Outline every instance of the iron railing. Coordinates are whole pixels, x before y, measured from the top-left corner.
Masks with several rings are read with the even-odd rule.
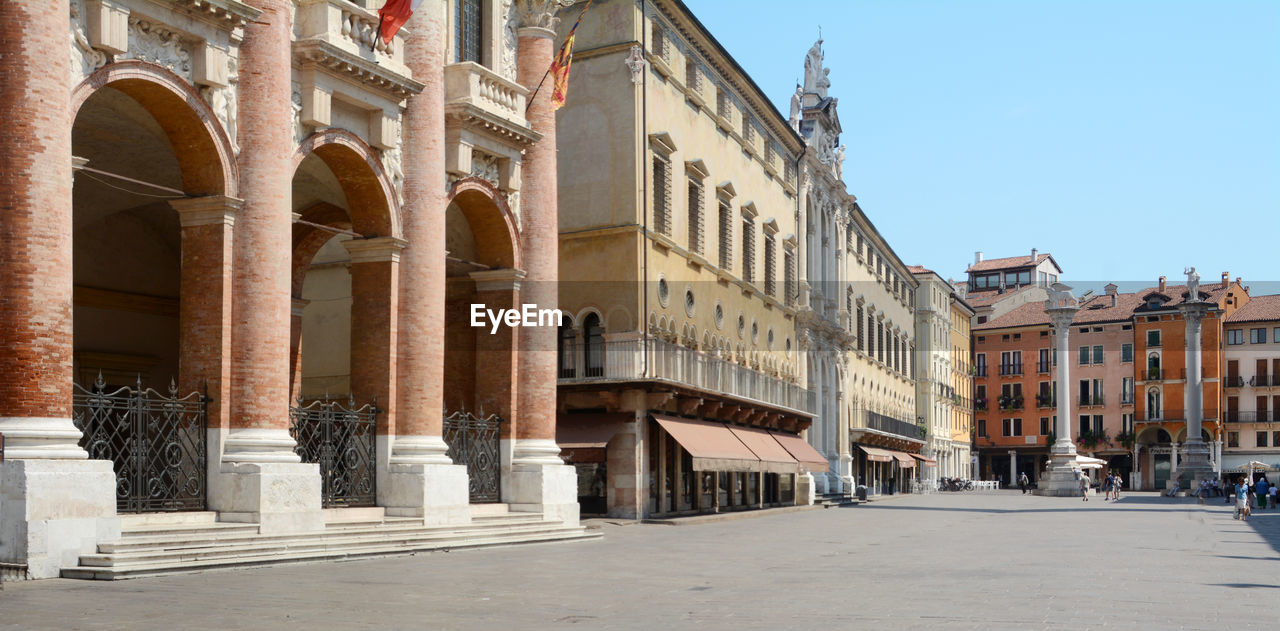
[[[167,396],[151,388],[144,388],[139,377],[134,387],[124,386],[108,393],[103,378],[99,375],[91,391],[73,383],[73,423],[82,433],[80,444],[88,453],[90,459],[112,461],[116,479],[117,511],[127,513],[203,510],[206,505],[207,396],[201,393],[192,393],[179,398],[176,384],[171,380]]]
[[[1227,411],[1225,414],[1225,421],[1230,423],[1269,422],[1280,422],[1280,414],[1273,411]]]
[[[898,419],[871,411],[865,411],[865,428],[886,432],[913,439],[923,439],[926,434],[927,428],[912,422]]]
[[[1280,386],[1280,375],[1276,375],[1270,376],[1265,374],[1252,376],[1249,382],[1252,387],[1261,387]]]
[[[1244,381],[1243,376],[1234,375],[1224,377],[1224,387],[1235,388],[1243,387]],[[1257,385],[1251,380],[1249,385]]]
[[[376,402],[357,407],[352,397],[346,406],[326,398],[315,400],[305,405],[299,399],[299,405],[290,409],[291,419],[290,433],[296,442],[295,451],[305,463],[318,463],[322,480],[322,506],[329,507],[375,506],[376,502],[376,417],[380,411]]]
[[[1000,376],[1019,376],[1023,374],[1023,369],[1022,364],[1002,364],[1000,367]]]
[[[443,428],[444,440],[448,447],[446,454],[457,464],[466,464],[469,481],[470,503],[494,503],[500,501],[501,462],[499,449],[501,418],[495,415],[482,417],[462,411],[445,415]]]
[[[783,380],[715,355],[662,340],[650,338],[644,339],[607,341],[599,344],[564,343],[560,351],[559,383],[648,380],[672,382],[741,399],[812,413],[817,408],[814,393],[800,385]]]

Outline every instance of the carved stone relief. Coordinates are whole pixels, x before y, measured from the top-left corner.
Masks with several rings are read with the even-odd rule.
[[[70,0],[70,23],[71,84],[76,85],[89,75],[106,64],[108,60],[107,55],[101,51],[94,49],[89,43],[86,33],[87,27],[86,23],[87,15],[84,5],[84,0]]]
[[[238,109],[237,100],[238,88],[237,59],[232,56],[227,56],[228,83],[226,87],[218,88],[211,86],[203,86],[199,89],[201,94],[209,104],[214,113],[221,123],[231,143],[233,149],[238,155],[239,151],[237,140],[238,126],[237,115]]]
[[[188,42],[183,41],[181,35],[162,26],[149,21],[137,18],[131,15],[129,19],[129,50],[124,57],[150,62],[166,68],[191,82],[191,65],[192,54]]]
[[[501,0],[500,5],[501,15],[505,16],[503,32],[503,44],[501,48],[499,74],[510,81],[517,81],[517,68],[516,53],[518,46],[517,30],[519,27],[517,15],[513,8],[513,0]]]

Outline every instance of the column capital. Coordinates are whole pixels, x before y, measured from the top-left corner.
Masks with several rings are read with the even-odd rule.
[[[486,270],[472,272],[468,275],[476,282],[476,292],[503,291],[518,291],[522,280],[526,275],[525,271],[510,268]]]
[[[304,311],[311,301],[307,299],[300,298],[292,298],[291,309],[291,315],[295,317],[301,317],[304,315]]]
[[[518,36],[554,37],[554,30],[558,23],[557,10],[575,4],[576,0],[515,0],[515,7],[517,14]]]
[[[408,245],[406,240],[394,237],[376,237],[365,239],[352,239],[341,243],[351,256],[351,264],[376,262],[399,262],[400,252]]]
[[[243,200],[223,195],[212,195],[208,196],[170,200],[169,204],[179,215],[181,227],[190,227],[206,225],[223,225],[230,226],[234,225],[236,215],[241,209],[244,204]]]

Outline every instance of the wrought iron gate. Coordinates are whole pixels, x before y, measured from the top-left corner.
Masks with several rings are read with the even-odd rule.
[[[444,440],[448,446],[447,455],[456,463],[466,465],[469,478],[469,493],[471,503],[495,503],[500,501],[500,480],[499,429],[502,419],[495,414],[484,418],[465,412],[456,412],[445,417],[443,429]]]
[[[374,506],[376,502],[376,418],[379,411],[375,403],[357,408],[351,399],[346,407],[335,401],[317,400],[305,405],[292,406],[290,433],[296,441],[295,451],[305,463],[319,463],[322,480],[322,505],[326,507]]]
[[[206,430],[208,397],[198,392],[178,397],[176,384],[171,381],[168,396],[142,386],[140,377],[134,387],[125,386],[107,394],[105,383],[100,374],[91,391],[73,383],[73,422],[82,433],[80,444],[92,459],[113,461],[116,478],[117,511],[126,513],[172,511],[204,510],[206,505]]]

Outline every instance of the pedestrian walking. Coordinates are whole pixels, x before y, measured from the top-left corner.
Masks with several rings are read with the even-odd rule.
[[[1114,477],[1113,488],[1113,500],[1120,500],[1120,494],[1123,484],[1123,480],[1121,475],[1117,473]]]
[[[1113,481],[1110,473],[1109,472],[1103,481],[1104,497],[1104,501],[1107,501],[1111,499],[1111,494]]]
[[[1268,482],[1265,476],[1260,478],[1256,484],[1256,502],[1259,509],[1267,509],[1268,486]]]
[[[1235,518],[1243,521],[1247,519],[1249,508],[1249,489],[1247,483],[1241,478],[1236,485],[1235,492],[1236,501]]]
[[[1088,496],[1089,482],[1088,477],[1082,474],[1079,479],[1079,484],[1082,495],[1082,501],[1088,501]]]
[[[1023,495],[1026,494],[1028,490],[1029,484],[1029,478],[1023,471],[1018,478],[1018,483]]]
[[[1268,491],[1270,507],[1273,509],[1277,508],[1277,486],[1273,484],[1268,487]]]

